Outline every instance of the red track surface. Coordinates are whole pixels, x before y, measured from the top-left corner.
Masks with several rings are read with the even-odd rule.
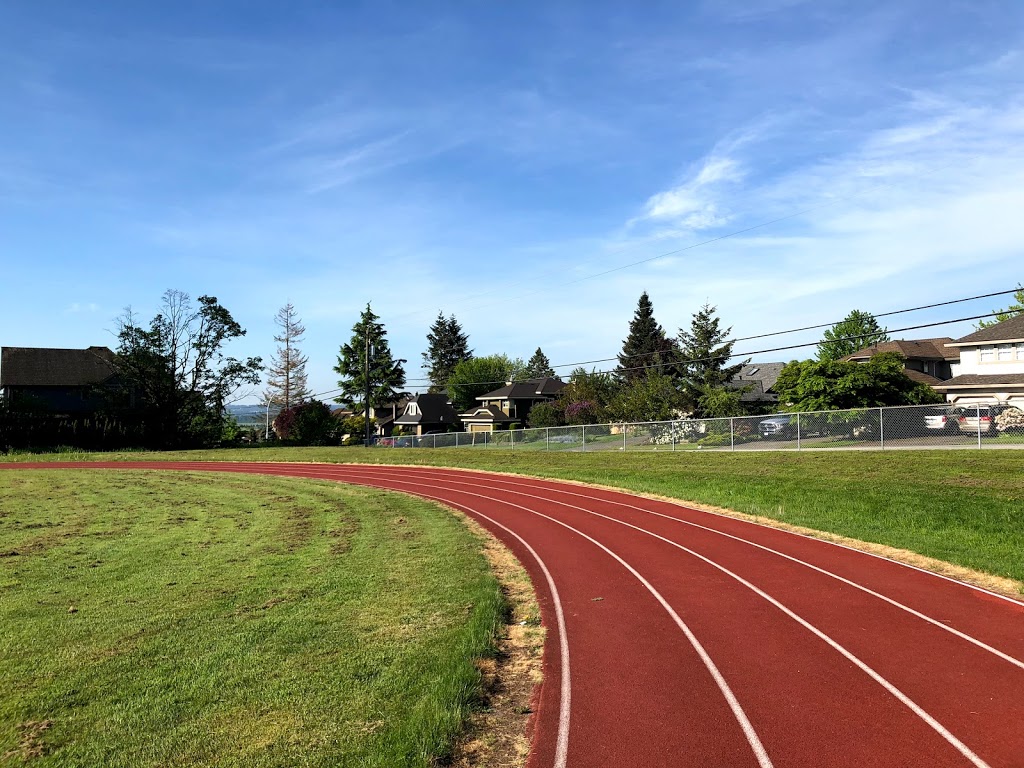
[[[317,478],[398,490],[442,502],[471,514],[513,550],[531,575],[548,629],[530,768],[658,766],[1024,766],[1024,604],[886,560],[797,535],[628,494],[533,479],[420,467],[231,463],[118,463],[114,464],[0,465],[2,469],[41,467],[228,471]]]

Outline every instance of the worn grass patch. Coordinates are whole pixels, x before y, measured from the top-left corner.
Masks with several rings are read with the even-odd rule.
[[[397,494],[308,480],[225,475],[130,472],[41,471],[0,475],[0,764],[80,766],[427,766],[448,754],[480,690],[479,658],[489,656],[505,605],[476,538],[455,518],[435,505]]]

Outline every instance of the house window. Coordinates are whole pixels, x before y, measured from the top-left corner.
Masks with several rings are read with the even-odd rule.
[[[1016,360],[1020,361],[1024,361],[1024,342],[1015,344],[1016,354]]]
[[[995,351],[993,346],[984,346],[979,348],[979,359],[980,363],[990,363],[995,361]]]
[[[419,411],[417,405],[414,403],[409,403],[407,407],[407,412],[406,410],[407,415],[418,415]]]
[[[1000,362],[1012,361],[1014,352],[1013,345],[1007,344],[1001,344],[996,347],[997,360]]]

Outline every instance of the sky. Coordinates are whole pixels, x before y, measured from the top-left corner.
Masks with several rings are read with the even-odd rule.
[[[80,3],[9,0],[0,5],[0,346],[66,347],[116,346],[116,318],[129,306],[143,321],[153,316],[166,289],[216,296],[248,333],[225,349],[233,356],[273,356],[276,310],[291,301],[307,329],[303,345],[311,388],[319,393],[337,388],[336,356],[368,302],[385,325],[393,354],[406,360],[409,391],[426,391],[421,354],[437,312],[456,315],[476,353],[528,358],[539,345],[565,375],[575,363],[616,356],[642,291],[649,292],[657,320],[673,335],[707,302],[736,338],[838,321],[853,309],[881,313],[1010,289],[1024,279],[1024,8],[1020,0],[722,0],[628,3],[595,0],[506,3],[272,0]],[[1008,296],[883,318],[890,329],[982,314],[1011,303]],[[759,351],[821,339],[821,330],[736,343],[757,362],[811,357],[815,350]],[[965,335],[972,322],[893,334],[900,339]]]

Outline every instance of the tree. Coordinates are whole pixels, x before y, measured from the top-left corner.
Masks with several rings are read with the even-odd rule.
[[[607,408],[614,398],[619,386],[611,374],[595,371],[587,372],[585,368],[579,367],[572,371],[568,382],[559,395],[558,402],[567,424],[599,423],[608,420]]]
[[[528,417],[528,423],[531,428],[557,427],[564,424],[564,413],[558,401],[551,401],[547,402],[538,402],[530,409]]]
[[[526,366],[523,377],[528,379],[546,377],[555,377],[555,372],[552,367],[549,360],[540,347],[538,347],[534,354],[526,364]]]
[[[275,356],[267,367],[267,385],[264,395],[264,404],[275,403],[285,410],[308,399],[312,394],[307,387],[306,365],[308,358],[302,355],[298,345],[306,331],[290,302],[279,310],[273,321],[281,328],[280,334],[273,337],[278,344]]]
[[[682,398],[674,380],[671,376],[656,369],[648,369],[641,377],[635,377],[628,383],[622,386],[608,409],[616,420],[627,422],[663,421],[671,419],[676,411],[682,404]]]
[[[884,328],[880,327],[874,315],[858,310],[853,310],[843,320],[824,332],[824,340],[818,344],[817,360],[822,361],[838,360],[845,356],[864,348],[891,340]]]
[[[431,382],[428,392],[439,393],[446,391],[448,381],[456,365],[473,357],[473,351],[468,346],[468,337],[453,314],[446,318],[440,311],[427,336],[428,348],[422,355],[424,365],[428,370],[428,378]]]
[[[922,404],[942,402],[944,398],[928,385],[911,380],[904,372],[904,359],[895,352],[877,354],[864,363],[833,360],[792,362],[784,367],[774,387],[779,396],[780,407],[788,411],[817,411]]]
[[[456,365],[448,381],[447,391],[457,411],[465,411],[477,403],[476,398],[501,387],[507,382],[517,379],[525,366],[520,359],[511,359],[504,355],[491,355],[462,361]]]
[[[1014,294],[1015,303],[1002,310],[995,310],[996,314],[995,319],[980,319],[976,326],[979,330],[999,323],[1019,315],[1024,314],[1024,287],[1018,282],[1018,289]]]
[[[653,306],[645,290],[638,301],[637,308],[629,325],[628,337],[623,341],[622,351],[619,353],[616,374],[620,381],[626,382],[644,375],[647,368],[660,368],[671,361],[675,346],[653,316]]]
[[[683,398],[687,406],[699,417],[707,416],[701,404],[721,402],[721,398],[715,391],[723,389],[749,360],[727,366],[732,354],[734,342],[727,340],[732,328],[721,329],[715,306],[705,304],[692,318],[690,330],[680,329],[678,336],[679,361],[676,366],[676,374],[681,385]]]
[[[275,418],[273,424],[275,433],[283,440],[299,445],[319,446],[336,444],[341,426],[326,403],[315,400],[306,400],[291,408],[283,411]]]
[[[367,352],[369,356],[368,371],[369,375],[370,407],[378,408],[396,400],[405,384],[404,360],[394,360],[387,339],[387,333],[368,303],[359,320],[353,327],[353,334],[350,342],[341,346],[336,366],[332,369],[341,376],[337,384],[343,393],[334,400],[357,411],[365,409],[367,386]]]
[[[163,295],[160,311],[147,328],[140,326],[130,308],[117,320],[119,343],[114,363],[126,391],[134,398],[134,410],[140,413],[146,424],[147,442],[156,447],[179,447],[216,444],[222,431],[225,405],[243,384],[258,384],[262,363],[258,356],[244,361],[224,356],[222,347],[231,340],[245,335],[245,331],[215,297],[199,296],[198,307],[192,303],[188,294],[178,290],[168,290]]]

